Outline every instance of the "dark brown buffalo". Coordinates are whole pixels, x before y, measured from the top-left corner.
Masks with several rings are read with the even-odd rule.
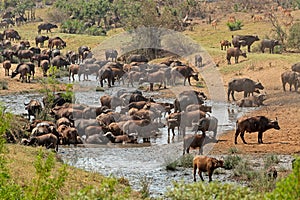
[[[49,68],[49,61],[47,60],[42,60],[40,66],[41,67],[43,71],[43,75],[44,77],[47,76],[47,72]]]
[[[230,46],[231,48],[231,42],[230,42],[227,40],[221,40],[220,42],[221,50],[225,49],[223,50],[225,50],[229,48]]]
[[[47,54],[42,53],[42,54],[35,55],[32,57],[32,61],[37,61],[38,67],[42,66],[41,65],[41,61],[43,60],[47,60],[50,64],[50,56]]]
[[[21,38],[19,34],[16,30],[12,29],[8,29],[4,31],[4,34],[6,38],[7,39],[12,40],[10,39],[16,40],[14,39],[19,40],[21,39]]]
[[[204,135],[196,134],[189,134],[184,136],[184,142],[183,155],[185,154],[185,150],[189,155],[189,152],[190,148],[195,148],[193,149],[199,148],[199,154],[201,154],[203,150],[202,145],[203,147],[204,141],[206,136],[203,134]]]
[[[68,51],[66,54],[67,59],[71,64],[75,64],[78,63],[79,56],[76,52],[72,51]]]
[[[193,162],[193,169],[194,173],[193,174],[194,178],[194,182],[196,182],[196,172],[198,168],[198,173],[202,181],[204,181],[202,174],[202,172],[208,172],[209,180],[210,183],[212,180],[212,175],[214,170],[220,167],[223,167],[223,162],[222,160],[218,160],[215,158],[213,158],[205,156],[200,156],[198,155],[194,157]]]
[[[33,52],[30,50],[24,49],[26,50],[18,50],[16,53],[17,56],[19,60],[19,62],[22,62],[22,59],[30,59],[31,62],[32,60],[33,55],[34,57],[34,52]]]
[[[300,62],[298,63],[293,64],[291,68],[293,72],[294,71],[300,73]]]
[[[198,67],[202,67],[203,65],[202,59],[203,60],[201,55],[200,54],[196,54],[198,55],[195,55],[195,66]]]
[[[3,67],[5,71],[5,76],[9,76],[9,70],[11,67],[11,61],[9,60],[5,60],[3,63]]]
[[[150,61],[143,55],[135,54],[134,55],[130,55],[126,60],[127,63],[138,62],[146,62]]]
[[[56,49],[61,49],[66,47],[66,42],[60,39],[54,39],[50,41],[48,45],[50,49],[54,49],[52,48],[56,47]]]
[[[30,66],[26,65],[28,64],[22,64],[22,63],[18,65],[15,71],[12,72],[12,74],[11,78],[13,78],[18,74],[20,74],[21,79],[22,77],[22,81],[23,83],[25,79],[26,82],[30,82],[31,71]]]
[[[188,90],[188,91],[181,92],[175,100],[174,103],[174,112],[180,111],[184,111],[188,105],[195,104],[200,105],[198,104],[203,104],[204,102],[207,98],[203,92],[200,92],[192,90]]]
[[[263,39],[261,42],[261,46],[260,48],[263,54],[265,49],[265,48],[269,48],[269,52],[273,54],[274,52],[274,47],[281,44],[279,42],[278,40],[271,39],[273,40],[267,39]]]
[[[121,106],[123,105],[123,101],[120,97],[107,95],[104,95],[100,97],[101,106],[107,106],[107,108],[115,110],[117,108],[115,107]]]
[[[34,116],[35,119],[37,115],[42,111],[42,107],[41,103],[37,100],[32,100],[28,103],[24,103],[25,106],[25,110],[29,111],[28,112],[28,119],[30,119],[30,116]]]
[[[51,65],[53,66],[57,66],[55,67],[59,68],[63,66],[64,66],[66,69],[69,64],[70,66],[70,62],[65,59],[65,58],[61,56],[58,56],[54,57],[51,61]]]
[[[106,60],[109,60],[107,59],[111,58],[113,62],[114,60],[116,63],[118,54],[117,50],[113,49],[109,50],[106,50],[105,53]]]
[[[181,118],[181,114],[180,112],[177,112],[169,114],[166,120],[167,121],[168,133],[168,139],[170,136],[170,130],[172,130],[173,137],[174,139],[175,133],[174,131],[177,126],[178,131],[178,136],[180,133],[180,128]]]
[[[199,81],[198,74],[198,73],[194,71],[191,67],[187,66],[176,66],[171,69],[171,73],[172,85],[175,85],[176,83],[175,78],[176,80],[176,77],[184,78],[184,86],[186,82],[186,80],[188,80],[189,85],[191,85],[190,80],[191,76],[194,80]]]
[[[74,144],[76,146],[78,143],[77,139],[78,135],[78,132],[76,128],[72,127],[69,127],[64,130],[63,129],[62,136],[62,144],[67,145]]]
[[[78,74],[79,70],[79,65],[77,64],[71,64],[69,68],[69,82],[72,75],[72,79],[74,83],[75,80],[74,75],[77,74]]]
[[[10,49],[4,49],[2,53],[1,51],[1,55],[6,59],[12,61],[13,56],[17,54],[12,50]]]
[[[105,66],[100,69],[99,68],[98,75],[98,76],[101,87],[103,87],[103,81],[106,80],[107,80],[108,87],[112,87],[110,86],[114,85],[114,78],[112,68],[110,66],[106,66],[105,64]]]
[[[214,133],[213,138],[215,138],[217,134],[218,121],[217,118],[216,118],[212,116],[208,117],[206,117],[199,120],[199,121],[196,125],[193,130],[196,134],[199,131],[201,131],[204,136],[205,134],[205,132],[208,131],[212,131]]]
[[[20,45],[24,46],[26,50],[27,49],[30,47],[30,42],[27,40],[22,40],[21,42],[20,40]]]
[[[241,48],[236,47],[235,48],[231,48],[227,49],[227,53],[226,58],[228,62],[228,64],[231,64],[231,57],[234,57],[235,59],[235,63],[238,63],[239,56],[244,56],[242,57],[247,58],[246,52],[243,52],[239,49]]]
[[[248,53],[249,51],[250,53],[250,48],[252,44],[256,41],[260,41],[259,40],[258,36],[246,35],[239,35],[235,36],[232,36],[232,43],[234,47],[236,47],[240,48],[242,46],[247,46]]]
[[[51,29],[55,28],[59,28],[58,27],[56,24],[48,23],[42,23],[38,25],[38,34],[40,34],[42,30],[46,30],[47,34],[49,31],[51,34]]]
[[[31,51],[36,55],[42,54],[41,53],[41,49],[38,47],[30,47],[29,50]]]
[[[297,91],[300,84],[300,74],[296,72],[292,71],[286,71],[281,74],[282,86],[283,84],[283,90],[286,91],[286,88],[285,87],[287,83],[291,86],[290,87],[289,91],[293,90],[292,89],[293,84],[296,92]]]
[[[55,148],[56,151],[58,151],[58,144],[59,142],[57,136],[51,133],[47,134],[45,134],[43,135],[30,138],[28,145],[33,145],[44,146],[48,149],[49,148]]]
[[[244,133],[247,132],[251,133],[254,132],[258,132],[258,143],[261,144],[263,143],[262,139],[263,135],[263,133],[269,129],[271,129],[273,128],[277,130],[280,130],[280,128],[277,120],[271,120],[264,116],[256,116],[252,117],[243,117],[239,118],[236,122],[236,126],[237,128],[235,134],[235,144],[237,144],[237,138],[239,134],[244,144],[247,144],[244,138]]]
[[[111,133],[112,132],[108,132],[103,136],[105,136],[111,141],[109,142],[116,143],[137,143],[137,141],[136,137],[135,137],[132,135],[120,135],[116,136]]]
[[[90,47],[84,46],[80,46],[78,49],[79,60],[83,61],[84,59],[84,52],[90,52],[91,51]]]
[[[233,100],[235,101],[234,95],[234,91],[240,92],[244,91],[244,97],[250,96],[250,94],[251,92],[253,96],[254,91],[259,93],[258,89],[264,90],[262,89],[264,89],[263,85],[259,82],[256,82],[248,78],[242,78],[238,79],[234,79],[228,83],[228,101],[230,101],[230,93],[231,95]]]
[[[50,38],[48,36],[39,35],[37,36],[36,36],[35,40],[36,46],[37,48],[39,43],[41,47],[44,47],[44,42]]]

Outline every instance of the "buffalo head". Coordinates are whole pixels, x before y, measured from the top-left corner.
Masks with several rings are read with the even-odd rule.
[[[277,118],[275,119],[277,120],[270,121],[270,124],[274,129],[279,130],[280,130],[280,126],[279,126]]]
[[[264,86],[259,82],[258,81],[255,85],[255,89],[256,88],[263,90],[264,88]]]
[[[199,81],[198,73],[194,72],[193,74],[192,72],[192,76],[194,80]]]
[[[19,73],[17,71],[13,71],[11,77],[12,78],[13,78]]]

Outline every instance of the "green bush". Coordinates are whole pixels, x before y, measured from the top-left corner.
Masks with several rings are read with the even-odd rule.
[[[169,188],[165,195],[164,199],[181,200],[193,200],[222,199],[226,200],[228,199],[233,200],[237,200],[244,199],[251,200],[262,199],[262,196],[252,191],[248,188],[232,184],[224,183],[226,184],[215,182],[211,182],[208,184],[202,182],[192,183],[194,184],[189,184],[182,182],[173,182],[173,188],[171,189]]]
[[[293,24],[289,31],[289,35],[287,40],[287,44],[289,48],[300,50],[300,23],[296,23],[294,24]]]
[[[280,180],[276,183],[276,188],[271,192],[265,195],[265,199],[269,200],[278,199],[300,199],[300,157],[297,157],[293,165],[294,166],[293,169],[292,173],[287,176],[287,177]]]
[[[264,159],[264,169],[267,169],[272,166],[279,163],[279,159],[277,155],[273,154],[269,154],[265,156]]]
[[[103,28],[99,27],[100,28],[93,26],[91,27],[86,29],[85,32],[86,34],[96,36],[105,36],[107,33]]]
[[[82,21],[75,19],[69,19],[65,21],[64,21],[61,26],[61,31],[64,33],[76,34],[80,34],[84,33],[85,28],[84,27],[84,23]]]
[[[242,22],[238,20],[234,22],[227,22],[226,24],[228,27],[230,31],[241,30],[241,29],[243,26]]]
[[[235,168],[242,159],[239,156],[235,155],[228,155],[230,156],[226,156],[224,160],[224,164],[223,164],[225,169],[229,169],[227,170]]]

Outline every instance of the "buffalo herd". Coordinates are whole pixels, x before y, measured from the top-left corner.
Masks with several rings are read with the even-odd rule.
[[[170,131],[174,140],[176,128],[178,135],[182,135],[183,141],[183,154],[189,153],[190,148],[199,148],[199,154],[203,153],[203,146],[209,142],[216,142],[218,119],[211,115],[213,107],[206,105],[207,97],[203,92],[184,88],[170,104],[151,97],[144,96],[140,90],[118,92],[118,95],[104,95],[99,98],[100,104],[97,108],[81,104],[75,104],[65,99],[63,94],[57,93],[52,101],[44,97],[43,104],[36,100],[32,100],[24,105],[28,113],[29,123],[25,130],[31,133],[27,138],[22,139],[21,143],[25,145],[40,145],[57,150],[59,145],[98,144],[105,145],[109,143],[146,143],[159,134],[160,129],[166,126],[168,131],[168,142],[170,142]],[[17,67],[11,74],[12,79],[19,73],[22,82],[30,82],[30,78],[35,76],[35,61],[42,70],[45,77],[50,66],[67,69],[69,73],[69,81],[75,81],[76,74],[81,81],[81,74],[84,80],[88,80],[90,75],[95,75],[101,87],[125,84],[125,80],[128,86],[140,85],[146,83],[150,84],[149,91],[153,91],[158,83],[158,91],[162,88],[173,87],[177,85],[176,79],[181,78],[185,87],[187,81],[191,87],[191,78],[199,82],[199,74],[195,68],[205,67],[201,54],[195,55],[195,67],[176,59],[154,64],[144,55],[134,54],[127,56],[123,62],[119,62],[117,49],[107,49],[105,53],[105,60],[95,59],[90,47],[84,45],[79,47],[76,51],[67,51],[66,55],[62,55],[60,50],[67,47],[67,43],[60,37],[51,37],[40,35],[43,30],[49,32],[58,25],[47,23],[43,23],[38,26],[38,35],[35,39],[35,47],[30,47],[27,41],[20,41],[19,45],[11,46],[10,41],[21,40],[19,33],[13,29],[7,29],[0,36],[3,41],[1,46],[5,49],[0,53],[5,59],[3,66],[5,70],[5,75],[9,75],[13,56],[19,59]],[[260,94],[264,87],[262,83],[248,78],[235,78],[228,83],[227,98],[229,102],[231,97],[239,107],[256,107],[264,105],[266,94]],[[234,138],[235,145],[239,135],[245,145],[244,132],[258,132],[258,144],[263,143],[263,133],[269,129],[280,129],[277,119],[271,120],[264,116],[256,116],[248,117],[244,116],[236,120],[236,130]],[[225,40],[220,41],[221,50],[226,50],[226,58],[229,65],[232,56],[236,64],[240,56],[247,58],[246,52],[241,51],[241,47],[246,46],[248,53],[253,42],[261,40],[257,36],[245,35],[232,36],[232,42]],[[223,161],[204,156],[196,156],[193,161],[194,175],[194,181],[196,181],[196,170],[203,181],[201,172],[208,172],[210,182],[214,168],[223,167]],[[284,92],[287,83],[297,91],[300,83],[300,63],[292,65],[292,71],[286,71],[281,76],[282,83]],[[268,48],[270,53],[274,53],[274,47],[281,44],[276,40],[263,39],[261,43],[261,52]],[[44,112],[47,116],[51,116],[53,120],[39,120],[39,115]],[[236,101],[233,92],[244,92],[243,98]],[[44,41],[48,41],[48,48],[41,50],[44,45]],[[186,134],[188,128],[196,134]],[[30,120],[32,115],[35,120]],[[29,62],[24,62],[25,58]]]

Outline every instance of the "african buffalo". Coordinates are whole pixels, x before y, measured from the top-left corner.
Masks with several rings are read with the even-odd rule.
[[[256,107],[256,106],[258,107],[262,105],[264,105],[263,102],[263,101],[267,100],[265,98],[266,95],[262,94],[257,95],[259,96],[251,96],[243,98],[237,102],[237,105],[240,107]]]
[[[90,52],[91,51],[90,47],[85,46],[81,46],[78,48],[79,60],[81,59],[82,62],[84,59],[84,52]]]
[[[118,106],[122,106],[123,104],[123,99],[119,97],[112,95],[113,96],[108,95],[104,95],[100,97],[101,106],[107,106],[107,108],[115,110]]]
[[[120,135],[116,136],[111,133],[112,132],[108,132],[103,136],[105,136],[113,143],[137,143],[137,140],[135,136],[131,134],[127,135]]]
[[[202,181],[204,181],[203,177],[202,176],[202,172],[208,172],[209,180],[210,183],[212,180],[212,175],[214,170],[220,167],[223,167],[223,162],[222,160],[218,160],[215,158],[213,158],[205,156],[200,156],[198,155],[194,157],[193,162],[193,170],[194,182],[196,182],[196,172],[198,168],[198,173]]]
[[[69,82],[72,75],[72,77],[73,83],[75,80],[74,76],[76,73],[77,75],[79,71],[79,67],[80,68],[78,64],[71,64],[69,68]]]
[[[9,76],[9,70],[11,67],[11,61],[9,60],[5,60],[3,63],[3,67],[5,71],[5,76]]]
[[[32,60],[32,56],[33,58],[34,54],[31,50],[27,50],[28,49],[24,50],[18,50],[16,53],[17,56],[19,60],[19,62],[22,62],[22,59],[30,59],[31,62]]]
[[[6,38],[7,39],[11,40],[12,39],[20,40],[21,38],[19,34],[16,30],[12,29],[8,29],[4,31],[4,34]]]
[[[297,91],[300,84],[300,74],[298,72],[290,71],[286,71],[281,74],[281,78],[283,87],[283,90],[286,91],[286,90],[285,86],[287,82],[290,86],[290,89],[289,89],[291,92],[293,84],[296,92]]]
[[[54,39],[52,40],[50,41],[52,42],[49,42],[48,46],[51,46],[48,48],[53,49],[55,46],[56,48],[57,49],[61,49],[66,47],[66,42],[60,39]]]
[[[300,73],[300,62],[298,63],[296,63],[291,66],[292,71],[294,71]]]
[[[247,58],[246,52],[243,52],[239,49],[241,48],[236,47],[235,48],[231,48],[227,49],[226,59],[227,59],[229,66],[231,63],[231,57],[234,57],[235,58],[235,62],[237,65],[239,57],[240,56],[244,56],[242,57]]]
[[[30,82],[30,78],[32,71],[32,70],[29,65],[21,63],[21,64],[18,65],[15,71],[12,72],[11,78],[13,78],[18,74],[20,73],[20,77],[22,78],[22,83],[25,79],[26,82]]]
[[[49,61],[47,60],[42,60],[40,66],[41,67],[43,71],[43,75],[44,77],[47,76],[47,72],[49,68]]]
[[[204,102],[207,98],[203,92],[193,91],[195,90],[191,90],[187,91],[181,92],[175,100],[174,103],[174,112],[180,111],[184,111],[188,105],[195,104],[200,105],[198,104],[203,104]]]
[[[254,92],[260,92],[256,89],[260,89],[262,90],[264,89],[263,85],[259,82],[256,82],[248,78],[240,78],[238,79],[234,79],[228,83],[228,101],[230,101],[230,93],[231,95],[233,100],[235,101],[234,95],[234,91],[240,92],[244,91],[244,97],[250,96],[250,92],[253,95]]]
[[[30,119],[30,116],[34,116],[35,119],[36,117],[42,110],[42,106],[40,102],[36,100],[30,100],[30,102],[28,103],[24,103],[25,107],[25,110],[29,111],[28,112],[28,119]]]
[[[111,58],[113,63],[114,59],[116,63],[118,54],[117,50],[113,49],[110,50],[106,50],[105,53],[106,60],[109,60],[107,59]]]
[[[99,68],[98,75],[98,76],[101,87],[103,87],[103,82],[106,78],[107,80],[108,87],[112,87],[110,86],[114,85],[114,78],[112,68],[109,66],[105,65],[105,66],[100,69]]]
[[[59,68],[63,66],[64,66],[66,69],[69,64],[70,66],[70,62],[65,59],[65,58],[61,56],[58,56],[54,57],[51,61],[51,65],[53,66],[57,66],[55,67]]]
[[[198,74],[198,73],[194,71],[191,67],[187,66],[176,66],[171,69],[171,79],[172,85],[175,85],[176,83],[175,79],[177,78],[175,77],[183,77],[184,79],[184,86],[186,82],[186,80],[188,80],[189,85],[191,85],[190,80],[191,76],[194,80],[199,81]]]
[[[267,48],[269,48],[270,53],[273,54],[274,52],[274,47],[281,44],[279,42],[278,40],[271,39],[273,40],[267,39],[263,39],[261,42],[261,46],[260,48],[262,52],[263,53],[264,53],[264,49]]]
[[[194,130],[196,134],[199,131],[201,131],[204,136],[205,134],[205,132],[208,131],[213,131],[214,135],[214,139],[217,134],[218,121],[217,118],[216,118],[212,116],[208,117],[206,117],[199,120],[196,125],[193,129],[193,132]]]
[[[273,128],[277,130],[280,130],[280,127],[277,120],[271,120],[264,116],[256,116],[252,117],[243,117],[239,118],[236,122],[236,126],[237,128],[235,134],[235,144],[237,144],[237,138],[239,134],[244,144],[247,144],[244,138],[244,133],[247,132],[251,133],[254,132],[258,132],[258,143],[261,144],[263,143],[262,139],[263,135],[263,132],[267,131],[269,129]]]
[[[30,138],[28,145],[35,145],[44,146],[48,149],[49,148],[55,148],[56,151],[58,151],[58,144],[59,142],[57,136],[51,133],[50,133],[48,134],[47,134]]]
[[[230,42],[227,40],[221,40],[220,42],[221,50],[225,49],[223,50],[225,50],[229,48],[230,46],[231,48],[231,42]]]
[[[48,23],[41,23],[43,24],[39,24],[38,27],[38,34],[40,34],[42,30],[46,30],[48,34],[49,31],[51,34],[51,29],[55,28],[59,28],[58,27],[56,24]]]
[[[138,62],[147,62],[149,61],[144,55],[134,54],[132,55],[131,55],[126,59],[127,63]]]
[[[202,67],[203,66],[202,59],[201,55],[197,54],[196,56],[195,54],[195,66],[198,67]]]
[[[232,36],[232,43],[234,47],[236,47],[240,48],[242,46],[246,46],[247,44],[248,48],[248,52],[250,52],[250,47],[255,41],[259,41],[259,40],[258,36],[246,35],[239,35],[235,36]]]
[[[164,89],[166,89],[166,83],[165,74],[162,70],[158,70],[158,71],[150,73],[148,73],[145,77],[141,78],[140,77],[139,84],[141,84],[146,82],[150,83],[150,91],[153,91],[154,83],[160,83],[159,88],[160,89],[164,84]]]

